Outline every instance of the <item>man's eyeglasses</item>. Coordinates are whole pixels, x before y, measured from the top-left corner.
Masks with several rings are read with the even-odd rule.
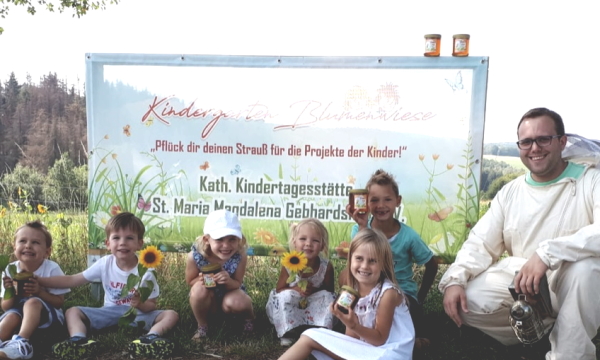
[[[533,139],[529,138],[524,139],[516,142],[517,145],[519,149],[523,150],[527,150],[531,148],[534,142],[540,147],[545,147],[550,145],[553,139],[561,137],[565,135],[556,135],[552,136],[541,136]]]

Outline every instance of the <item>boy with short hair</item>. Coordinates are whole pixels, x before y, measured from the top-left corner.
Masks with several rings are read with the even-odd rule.
[[[64,274],[57,263],[46,258],[50,256],[52,245],[52,238],[46,227],[39,221],[32,221],[18,228],[14,237],[14,254],[17,260],[11,264],[16,266],[17,273],[26,272],[34,274],[24,286],[24,293],[15,295],[14,290],[11,298],[3,300],[4,293],[17,285],[10,276],[4,276],[0,291],[1,307],[4,312],[0,317],[0,358],[17,359],[30,359],[33,355],[33,348],[29,341],[37,328],[36,336],[41,332],[43,337],[59,334],[64,330],[64,316],[61,308],[64,303],[64,294],[70,291],[69,289],[57,289],[41,286],[33,276],[55,276]],[[13,333],[18,329],[18,334]]]
[[[133,341],[129,348],[131,355],[140,355],[164,357],[170,355],[174,347],[172,341],[159,337],[172,328],[178,320],[178,314],[172,310],[156,310],[159,289],[153,270],[147,271],[142,280],[142,286],[153,282],[154,286],[148,300],[141,302],[139,292],[133,290],[125,297],[120,296],[122,289],[127,283],[128,275],[133,274],[138,275],[138,259],[135,252],[142,248],[145,228],[141,220],[131,213],[123,212],[111,218],[105,227],[106,237],[106,246],[112,253],[103,257],[83,272],[73,275],[61,276],[39,279],[39,283],[51,286],[68,288],[82,285],[90,282],[94,279],[100,278],[105,292],[104,303],[102,308],[85,307],[81,306],[69,308],[66,313],[66,320],[70,339],[52,346],[54,354],[63,359],[79,359],[91,355],[97,344],[86,336],[88,328],[98,330],[117,325],[121,317],[133,306],[138,309],[135,323],[143,321],[148,333]]]

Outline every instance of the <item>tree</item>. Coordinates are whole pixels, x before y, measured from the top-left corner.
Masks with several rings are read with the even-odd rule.
[[[5,18],[9,11],[10,5],[15,6],[23,6],[27,7],[27,12],[33,15],[37,12],[38,7],[44,5],[46,10],[53,12],[57,10],[62,13],[68,10],[73,11],[73,17],[77,16],[78,18],[86,14],[91,10],[104,10],[107,4],[118,4],[119,0],[99,0],[95,1],[91,0],[15,0],[0,0],[0,17]],[[0,26],[0,33],[1,35],[4,29]]]

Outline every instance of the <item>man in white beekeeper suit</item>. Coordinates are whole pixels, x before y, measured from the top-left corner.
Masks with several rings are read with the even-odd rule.
[[[592,165],[583,165],[562,159],[561,154],[567,142],[562,118],[556,112],[543,108],[529,110],[522,118],[517,128],[520,157],[529,172],[505,185],[494,198],[489,209],[472,230],[453,263],[440,281],[439,288],[444,294],[444,310],[459,327],[463,324],[477,328],[507,346],[520,343],[509,323],[509,310],[514,300],[508,290],[509,285],[515,278],[515,290],[529,297],[539,292],[540,278],[547,273],[555,319],[546,317],[543,324],[548,328],[554,326],[549,337],[551,349],[546,355],[546,360],[575,359],[596,360],[596,348],[591,339],[595,336],[600,325],[600,171]],[[505,250],[509,256],[498,261]]]

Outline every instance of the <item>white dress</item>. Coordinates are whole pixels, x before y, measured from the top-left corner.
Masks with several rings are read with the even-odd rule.
[[[404,301],[402,304],[396,307],[388,339],[383,345],[375,346],[364,341],[340,333],[325,329],[308,329],[302,335],[308,336],[335,354],[345,359],[352,360],[411,360],[415,338],[414,329],[408,307]],[[360,324],[374,329],[377,309],[382,295],[385,291],[396,289],[390,281],[386,280],[381,288],[378,286],[373,289],[368,296],[360,298],[355,308]],[[312,355],[318,360],[332,359],[329,356],[319,351],[313,351]]]
[[[299,326],[306,325],[331,329],[333,325],[334,318],[329,309],[330,304],[335,300],[335,295],[331,292],[324,290],[319,291],[308,296],[308,305],[306,309],[300,309],[299,304],[302,297],[296,290],[285,290],[278,293],[273,289],[269,295],[266,307],[266,312],[270,321],[275,327],[278,337],[283,337],[285,333]],[[306,279],[316,288],[320,287],[324,280],[329,262],[329,260],[319,256],[320,262],[319,268],[313,275]],[[290,284],[291,287],[296,286],[301,277],[297,276],[295,281]]]

